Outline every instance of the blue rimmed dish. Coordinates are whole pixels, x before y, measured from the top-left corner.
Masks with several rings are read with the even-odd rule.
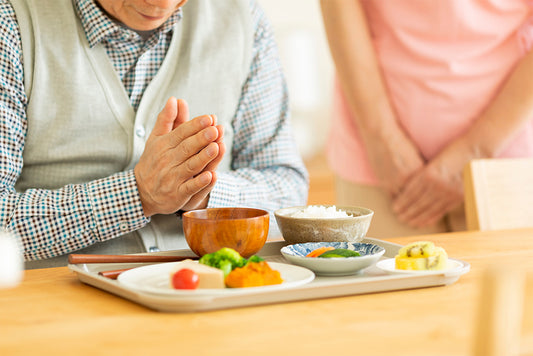
[[[293,244],[285,246],[281,249],[281,254],[290,262],[297,265],[308,268],[320,276],[339,276],[356,274],[369,267],[375,265],[385,252],[384,248],[378,245],[369,243],[333,242],[310,242],[306,243]],[[351,250],[359,252],[360,256],[352,257],[336,257],[332,258],[306,257],[307,254],[316,249],[329,246],[338,249],[338,248]]]

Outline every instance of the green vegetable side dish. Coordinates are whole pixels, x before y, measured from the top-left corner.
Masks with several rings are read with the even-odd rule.
[[[321,258],[336,258],[355,257],[360,256],[360,253],[356,251],[345,249],[334,249],[325,252],[316,257]]]
[[[199,263],[209,266],[221,269],[226,277],[234,268],[243,267],[250,262],[259,262],[265,260],[258,256],[254,255],[247,259],[243,258],[236,250],[229,248],[225,247],[213,253],[207,254],[203,256],[199,259]]]

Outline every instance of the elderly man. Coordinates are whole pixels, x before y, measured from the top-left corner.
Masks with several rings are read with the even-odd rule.
[[[306,203],[308,177],[291,134],[287,92],[273,36],[268,22],[255,0],[181,0],[0,0],[2,42],[0,46],[0,147],[0,226],[20,236],[28,268],[65,265],[68,252],[101,253],[128,253],[186,248],[176,211],[216,206],[252,206],[273,210],[279,207]]]

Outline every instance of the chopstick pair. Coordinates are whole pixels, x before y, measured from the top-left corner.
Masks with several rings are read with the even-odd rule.
[[[125,269],[112,270],[106,271],[102,271],[98,272],[98,275],[111,279],[117,279],[120,274],[133,268],[127,268]]]
[[[152,263],[161,262],[174,262],[188,259],[197,260],[198,256],[182,256],[160,255],[109,255],[87,254],[70,254],[68,257],[69,264],[80,264],[84,263],[88,264],[93,263],[141,263],[154,262]],[[99,275],[116,280],[119,274],[131,268],[121,269],[99,272]]]
[[[183,256],[161,255],[110,255],[88,254],[71,254],[67,257],[70,264],[93,263],[128,263],[163,262],[170,262],[181,261],[187,259],[198,259],[198,256]]]

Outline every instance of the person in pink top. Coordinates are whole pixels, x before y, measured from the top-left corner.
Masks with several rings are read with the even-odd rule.
[[[533,0],[320,0],[325,28],[337,74],[330,134],[327,149],[328,160],[337,177],[337,205],[363,205],[376,212],[368,236],[389,237],[464,229],[462,171],[468,161],[478,158],[533,156],[533,16]]]

